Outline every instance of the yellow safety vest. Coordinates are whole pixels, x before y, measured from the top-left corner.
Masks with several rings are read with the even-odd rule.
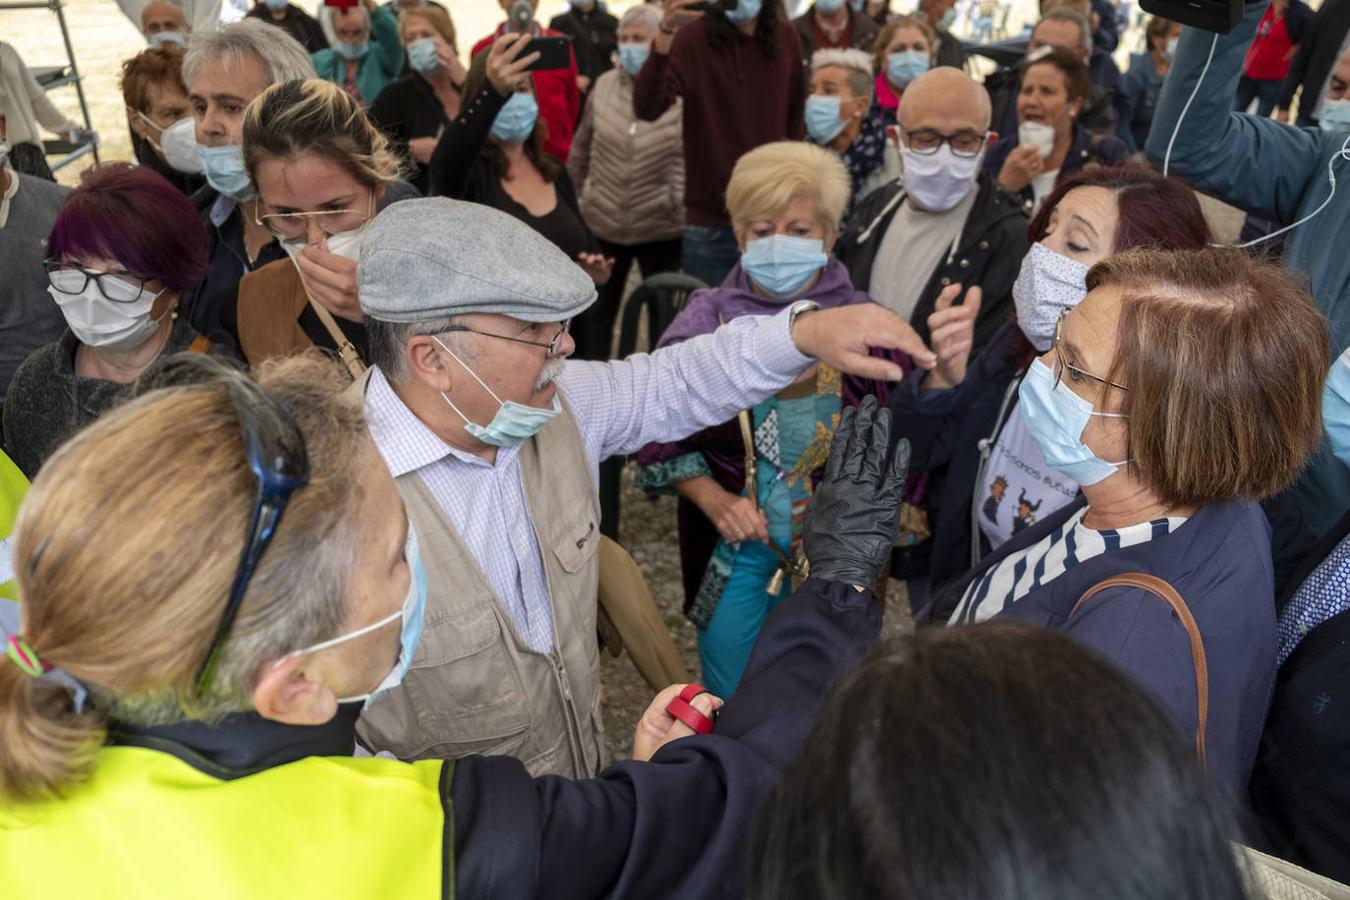
[[[439,785],[453,775],[453,763],[430,760],[410,764],[388,759],[313,757],[238,777],[206,774],[169,753],[139,747],[109,746],[99,752],[92,777],[51,801],[0,806],[0,866],[7,896],[58,900],[151,900],[155,898],[329,900],[336,898],[437,898],[453,896],[453,817]]]
[[[0,451],[0,599],[18,600],[16,586],[11,574],[12,532],[20,504],[29,486],[27,479],[4,453]]]

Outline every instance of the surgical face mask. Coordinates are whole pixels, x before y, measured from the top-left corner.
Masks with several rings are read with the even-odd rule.
[[[1019,146],[1033,146],[1037,148],[1042,158],[1048,158],[1053,151],[1055,140],[1055,131],[1053,126],[1045,123],[1033,121],[1028,121],[1018,124],[1018,140]]]
[[[759,15],[763,0],[739,0],[738,5],[733,9],[727,11],[726,15],[729,20],[738,25],[745,24],[753,20]]]
[[[905,86],[930,69],[930,59],[926,52],[915,50],[890,53],[887,59],[887,71],[888,79],[894,84]]]
[[[815,7],[825,13],[832,13],[837,11],[843,7],[845,0],[816,0]]]
[[[904,171],[904,188],[921,207],[932,212],[942,212],[953,208],[969,194],[980,169],[984,152],[983,147],[974,157],[962,157],[955,154],[948,143],[944,143],[932,154],[919,154],[906,147],[900,148]]]
[[[287,9],[289,5],[289,0],[265,0],[265,3],[268,9],[277,12]]]
[[[820,239],[775,234],[768,237],[750,241],[742,257],[742,267],[753,281],[772,296],[781,299],[793,297],[804,289],[816,273],[826,265],[828,258]]]
[[[464,422],[465,431],[483,443],[503,448],[517,446],[537,434],[541,428],[561,412],[561,405],[556,393],[550,409],[542,409],[510,401],[502,401],[494,391],[437,337],[433,335],[433,340],[463,368],[500,406],[486,427],[470,421],[445,394],[440,395],[450,407]]]
[[[136,115],[161,134],[159,141],[147,138],[170,166],[174,170],[187,174],[199,174],[202,170],[195,143],[195,124],[193,118],[188,116],[163,129],[140,111],[136,111]]]
[[[151,47],[159,46],[167,42],[172,42],[184,46],[186,42],[185,34],[175,31],[164,31],[148,36],[148,42]]]
[[[132,284],[113,278],[102,278],[103,289],[114,295],[115,299],[105,297],[96,281],[75,270],[59,270],[51,272],[48,292],[58,305],[71,331],[80,342],[90,347],[117,352],[125,352],[141,345],[160,327],[161,320],[151,318],[152,307],[162,292],[150,293]],[[80,293],[67,293],[78,289],[82,281],[86,282]]]
[[[1032,245],[1023,260],[1012,290],[1018,326],[1039,353],[1050,350],[1057,321],[1063,309],[1076,307],[1086,297],[1085,279],[1089,266],[1051,250],[1041,242]]]
[[[407,49],[409,62],[413,69],[422,74],[430,74],[439,69],[440,64],[436,51],[436,45],[434,40],[429,37],[412,42]]]
[[[866,4],[866,0],[849,0],[849,4],[855,13],[861,14],[865,8]]]
[[[1319,127],[1326,132],[1343,132],[1350,131],[1350,97],[1340,99],[1328,99],[1324,101],[1318,120]]]
[[[7,166],[9,153],[9,148],[6,142],[0,140],[0,167],[3,167]]]
[[[1096,412],[1091,402],[1079,396],[1063,381],[1055,385],[1052,370],[1038,357],[1032,364],[1019,386],[1019,407],[1023,421],[1050,466],[1081,485],[1088,486],[1101,482],[1112,475],[1129,460],[1113,463],[1100,459],[1082,440],[1082,434],[1092,417],[1113,418],[1128,418],[1125,414]]]
[[[296,656],[313,653],[333,647],[373,632],[401,619],[402,623],[399,656],[389,674],[369,693],[337,699],[339,704],[363,701],[363,709],[368,708],[377,697],[398,686],[403,680],[409,668],[423,631],[425,604],[427,591],[425,575],[415,532],[410,521],[405,555],[410,569],[410,583],[408,593],[399,611],[387,617],[353,632],[287,654],[278,664]]]
[[[820,145],[828,144],[845,129],[847,123],[842,120],[840,113],[841,102],[838,96],[813,95],[807,98],[805,105],[805,126],[810,139]]]
[[[948,9],[941,18],[936,27],[941,30],[945,31],[950,29],[956,20],[956,11],[954,7]]]
[[[210,186],[218,192],[239,201],[251,199],[254,195],[254,189],[244,164],[241,145],[210,147],[198,144],[196,150],[200,164]]]
[[[358,60],[366,56],[369,50],[369,40],[364,40],[359,42],[350,44],[339,41],[333,45],[332,49],[340,56],[348,60]]]
[[[623,70],[634,77],[642,68],[650,54],[650,43],[626,43],[619,45],[618,51],[620,64]]]
[[[1163,52],[1163,58],[1169,62],[1174,59],[1176,49],[1180,38],[1174,37],[1169,39]]]
[[[493,137],[505,144],[520,144],[529,138],[535,127],[538,116],[538,105],[533,95],[525,93],[514,93],[503,106],[494,120],[490,130]]]
[[[1346,466],[1350,468],[1350,350],[1346,350],[1333,365],[1328,374],[1323,394],[1322,405],[1323,422],[1329,446],[1333,454]]]

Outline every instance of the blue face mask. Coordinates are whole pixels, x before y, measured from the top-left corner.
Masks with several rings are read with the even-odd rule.
[[[512,144],[523,143],[533,132],[538,116],[538,105],[532,94],[516,93],[511,96],[498,113],[490,129],[492,136],[503,143]]]
[[[1095,412],[1090,402],[1078,396],[1063,382],[1055,386],[1052,370],[1038,357],[1033,362],[1019,387],[1019,405],[1024,423],[1040,449],[1048,465],[1082,485],[1093,485],[1116,473],[1117,469],[1129,462],[1110,463],[1099,458],[1080,438],[1092,417],[1115,418],[1129,418],[1124,414]]]
[[[1341,462],[1350,468],[1350,350],[1347,350],[1333,365],[1327,377],[1322,400],[1323,423],[1330,449]]]
[[[288,8],[289,4],[289,0],[265,0],[265,4],[269,10],[276,11],[282,11]]]
[[[369,41],[363,41],[353,44],[344,43],[340,41],[334,44],[332,48],[336,54],[348,60],[358,60],[366,56],[369,50]]]
[[[375,698],[399,685],[409,669],[423,630],[425,605],[427,591],[425,573],[421,559],[416,534],[410,521],[405,554],[410,570],[410,583],[408,593],[399,611],[387,617],[358,630],[290,653],[277,664],[295,656],[313,653],[339,645],[387,626],[399,618],[402,622],[399,658],[389,673],[370,693],[337,699],[339,704],[363,701],[363,709],[368,708]]]
[[[184,33],[173,31],[164,31],[148,36],[148,42],[151,47],[159,46],[167,42],[177,43],[181,46],[185,45],[186,39]]]
[[[816,0],[815,7],[825,13],[833,13],[840,9],[844,6],[845,0]]]
[[[937,28],[945,31],[950,29],[956,20],[956,11],[954,7],[948,9],[943,15],[937,24]]]
[[[805,124],[808,135],[815,143],[823,145],[829,143],[843,131],[847,124],[840,118],[840,108],[841,102],[838,96],[813,95],[806,100],[805,109]]]
[[[828,258],[820,239],[803,238],[777,234],[768,237],[750,241],[741,260],[742,267],[756,284],[771,295],[780,299],[793,297],[804,289],[816,273],[826,265]]]
[[[887,62],[887,72],[889,80],[894,84],[905,86],[930,69],[930,60],[928,55],[922,51],[910,50],[889,54]]]
[[[218,147],[209,147],[198,144],[197,149],[198,160],[210,186],[219,193],[240,201],[251,199],[254,195],[253,187],[244,164],[241,145],[233,145]]]
[[[1344,99],[1329,99],[1324,101],[1318,120],[1319,127],[1324,131],[1333,133],[1350,131],[1350,98]]]
[[[410,65],[416,71],[423,74],[430,74],[436,71],[440,66],[436,51],[436,45],[434,39],[425,38],[413,42],[408,46],[407,51]]]
[[[542,427],[558,415],[561,410],[560,399],[555,395],[550,409],[542,409],[509,401],[502,401],[494,391],[437,337],[433,335],[433,340],[463,368],[500,405],[498,410],[486,427],[470,421],[443,392],[442,397],[450,407],[465,423],[465,431],[483,443],[502,448],[515,447],[537,434]]]
[[[738,5],[733,9],[726,11],[727,18],[736,25],[743,25],[753,20],[759,15],[762,5],[762,0],[739,0]]]
[[[867,0],[849,0],[849,4],[855,13],[861,14],[865,7]]]
[[[642,68],[650,54],[650,45],[646,43],[627,43],[619,45],[618,51],[620,64],[623,70],[634,77]]]

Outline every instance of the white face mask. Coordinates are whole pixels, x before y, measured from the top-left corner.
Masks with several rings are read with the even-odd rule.
[[[8,163],[9,148],[6,141],[0,141],[0,167],[5,167]]]
[[[1018,325],[1037,351],[1043,353],[1050,349],[1056,324],[1063,309],[1076,307],[1086,296],[1085,278],[1089,267],[1048,248],[1042,243],[1035,243],[1024,258],[1012,290]]]
[[[195,138],[195,123],[192,117],[188,116],[161,130],[158,148],[168,164],[177,171],[187,174],[200,174],[202,169],[197,150]],[[157,128],[148,118],[141,116],[149,124]]]
[[[366,225],[357,228],[326,236],[326,244],[329,252],[357,263]],[[294,263],[299,253],[308,245],[308,237],[303,236],[296,238],[280,239],[279,243]]]
[[[904,188],[922,208],[934,212],[947,211],[958,205],[969,193],[980,169],[984,152],[983,147],[974,157],[962,157],[955,154],[949,144],[944,143],[932,154],[919,154],[906,147],[901,148],[904,176]]]
[[[1042,122],[1026,121],[1018,125],[1018,140],[1019,146],[1033,146],[1037,148],[1042,158],[1048,158],[1053,151],[1055,140],[1055,131],[1053,126]]]
[[[81,293],[63,293],[62,289],[75,290],[86,277],[81,271],[59,270],[51,273],[48,291],[60,308],[69,327],[79,341],[87,346],[123,353],[141,345],[160,327],[162,319],[152,319],[150,314],[155,301],[163,291],[150,293],[126,282],[111,278],[101,278],[104,288],[116,298],[111,300],[104,296],[94,279],[89,277]]]

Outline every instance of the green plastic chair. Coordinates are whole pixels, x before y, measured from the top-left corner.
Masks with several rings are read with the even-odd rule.
[[[708,287],[700,280],[684,273],[661,273],[645,279],[629,296],[623,304],[617,358],[625,358],[636,352],[641,315],[645,308],[648,313],[649,344],[653,347],[684,305],[692,292]],[[616,541],[619,533],[621,473],[627,461],[626,457],[614,457],[600,464],[599,486],[603,534]]]

